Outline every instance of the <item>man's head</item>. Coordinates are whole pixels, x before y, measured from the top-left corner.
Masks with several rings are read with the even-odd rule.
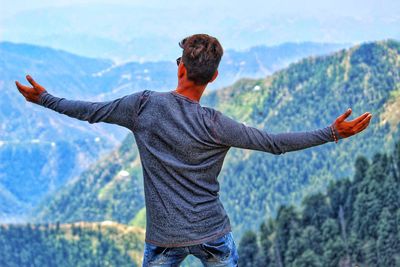
[[[204,34],[197,34],[184,38],[179,44],[182,49],[183,47],[182,60],[183,64],[186,70],[187,79],[193,82],[197,85],[205,85],[215,79],[218,73],[217,70],[223,54],[223,49],[217,38]]]

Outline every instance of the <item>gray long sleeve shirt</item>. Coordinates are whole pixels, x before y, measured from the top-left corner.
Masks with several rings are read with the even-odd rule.
[[[163,247],[173,247],[195,245],[215,239],[231,231],[230,221],[219,197],[219,183],[217,179],[222,167],[224,159],[230,147],[257,150],[277,154],[298,150],[334,141],[329,126],[314,131],[273,134],[238,122],[212,108],[202,106],[198,103],[174,91],[160,92],[146,90],[107,102],[94,102],[69,100],[53,96],[47,92],[41,93],[39,104],[63,114],[92,123],[103,122],[121,125],[131,130],[135,138],[139,150],[143,172],[146,213],[146,242]]]

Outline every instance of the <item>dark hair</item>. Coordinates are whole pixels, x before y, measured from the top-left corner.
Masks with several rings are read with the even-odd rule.
[[[197,34],[184,38],[179,44],[182,49],[183,48],[182,60],[185,67],[186,67],[188,79],[192,81],[198,85],[203,85],[208,83],[212,78],[215,72],[218,68],[219,64],[223,54],[223,49],[221,45],[218,40],[214,37],[210,36],[206,34]]]

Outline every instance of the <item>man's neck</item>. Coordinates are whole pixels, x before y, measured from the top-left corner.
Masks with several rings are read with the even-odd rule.
[[[190,99],[194,101],[199,102],[202,95],[206,87],[206,85],[195,85],[192,83],[190,84],[178,84],[178,86],[174,91],[178,93],[179,94],[183,95]]]

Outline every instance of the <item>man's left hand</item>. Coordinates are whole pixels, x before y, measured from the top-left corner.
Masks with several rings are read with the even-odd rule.
[[[346,138],[354,135],[359,133],[368,127],[369,124],[372,117],[372,115],[370,112],[366,112],[352,121],[345,121],[346,118],[349,117],[352,112],[352,111],[349,107],[349,109],[335,120],[334,125],[341,139],[342,138]]]

